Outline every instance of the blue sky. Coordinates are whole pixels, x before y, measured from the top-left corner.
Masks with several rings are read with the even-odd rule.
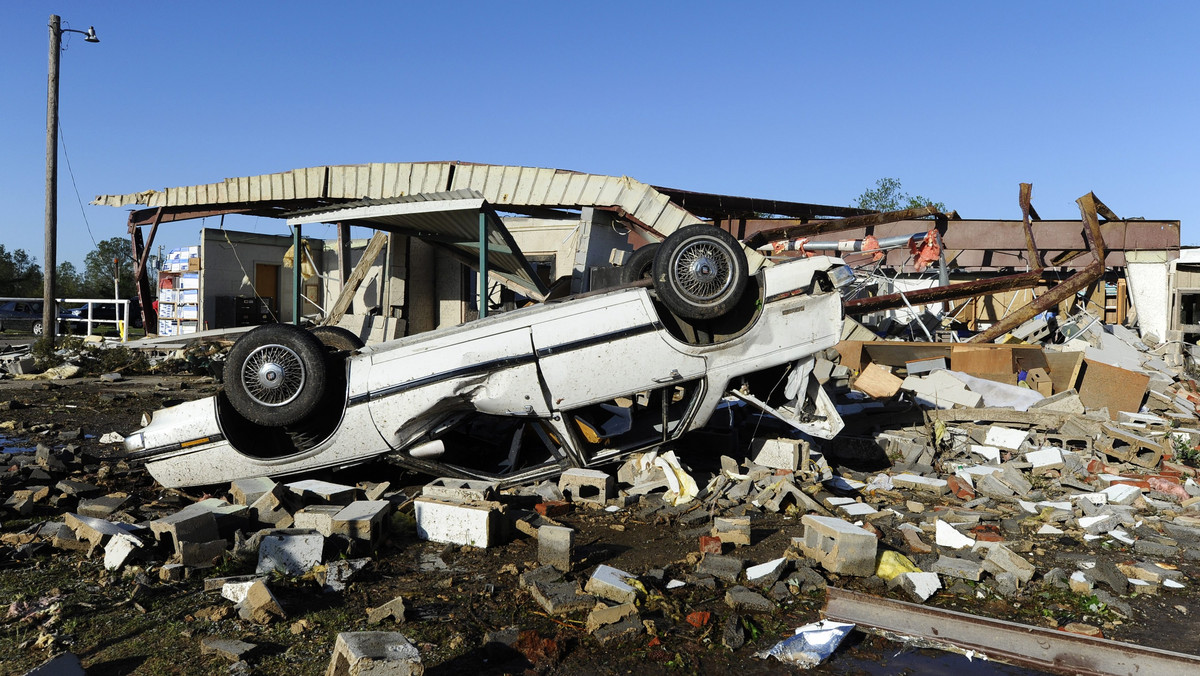
[[[1078,218],[1074,199],[1092,190],[1119,215],[1182,220],[1184,244],[1200,244],[1197,120],[1200,4],[1092,2],[762,2],[466,2],[29,2],[0,5],[0,198],[0,242],[42,258],[48,17],[55,12],[73,29],[95,26],[102,43],[94,45],[71,33],[62,57],[60,116],[67,153],[81,199],[327,164],[451,160],[551,167],[630,176],[645,182],[697,191],[846,205],[882,176],[899,178],[906,191],[943,202],[967,218],[1018,218],[1017,184],[1032,181],[1035,206],[1044,218]],[[80,264],[94,241],[125,234],[125,210],[79,205],[66,159],[60,152],[59,259]],[[167,227],[158,240],[170,247],[198,242],[196,221]],[[278,221],[246,219],[228,227],[284,234]]]

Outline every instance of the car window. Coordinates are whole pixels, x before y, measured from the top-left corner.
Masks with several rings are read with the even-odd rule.
[[[701,380],[697,379],[639,392],[627,397],[620,397],[565,412],[567,417],[574,425],[574,431],[581,448],[590,456],[609,450],[628,450],[669,440],[678,434],[682,424],[687,418],[697,394],[701,392]]]

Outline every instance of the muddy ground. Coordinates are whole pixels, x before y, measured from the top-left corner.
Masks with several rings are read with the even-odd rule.
[[[246,658],[249,674],[325,674],[336,634],[343,631],[400,630],[420,648],[427,674],[547,673],[556,674],[780,673],[796,669],[751,656],[818,617],[824,594],[818,591],[792,595],[773,614],[737,615],[724,604],[725,585],[665,590],[665,581],[693,573],[697,544],[688,527],[665,517],[639,519],[635,508],[613,513],[576,508],[558,520],[576,530],[576,574],[581,578],[600,562],[644,576],[656,570],[641,610],[654,634],[603,645],[584,630],[582,614],[548,617],[519,584],[517,573],[537,566],[537,542],[517,533],[509,543],[487,550],[434,544],[417,540],[411,519],[399,517],[372,562],[344,592],[323,593],[313,580],[277,578],[270,582],[288,617],[265,626],[241,620],[219,593],[202,591],[204,577],[253,573],[255,562],[230,559],[179,582],[160,582],[154,560],[115,573],[105,572],[100,558],[46,548],[30,559],[16,558],[13,547],[0,546],[0,606],[22,610],[0,618],[0,674],[21,674],[64,648],[80,656],[89,674],[226,674],[229,660],[199,653],[203,637],[236,638],[259,646]],[[215,392],[212,380],[191,376],[135,377],[115,384],[88,378],[49,383],[0,380],[0,402],[16,402],[0,413],[0,444],[9,452],[31,447],[39,440],[55,447],[77,444],[86,466],[74,478],[135,496],[132,503],[178,508],[207,494],[205,490],[167,491],[142,471],[116,462],[117,446],[102,447],[98,440],[105,432],[134,432],[143,412]],[[1200,655],[1200,636],[1189,628],[1200,607],[1194,586],[1160,595],[1122,597],[1129,615],[1095,607],[1088,598],[1034,581],[1012,600],[975,585],[937,594],[927,604],[1043,626],[1059,626],[1078,621],[1101,627],[1107,638]],[[917,653],[878,638],[857,635],[816,673],[1033,673],[935,653]],[[781,556],[801,530],[797,513],[753,515],[753,546],[738,548],[736,555],[755,564]],[[429,478],[379,464],[320,478],[342,483],[388,480],[414,494]],[[1093,554],[1083,542],[1065,537],[1032,550],[1040,571],[1058,564],[1070,570],[1077,558]],[[61,510],[41,504],[31,516],[0,512],[2,533],[15,533],[41,521],[61,519]],[[368,626],[365,611],[400,595],[406,600],[407,622]],[[823,574],[829,583],[910,601],[900,591],[890,592],[877,580]],[[522,633],[512,648],[486,642],[488,636],[510,627]],[[712,619],[698,628],[684,619],[694,611],[709,611]],[[744,636],[745,645],[732,651],[723,640],[729,630]],[[1174,561],[1195,580],[1196,561]],[[59,437],[76,429],[82,432],[80,440],[64,441]],[[0,483],[0,501],[15,487]],[[219,496],[226,487],[211,487],[207,493]]]

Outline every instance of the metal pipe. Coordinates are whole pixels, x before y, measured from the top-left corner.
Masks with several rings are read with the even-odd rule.
[[[902,639],[915,639],[926,645],[935,645],[963,653],[971,651],[980,653],[988,659],[1049,671],[1096,676],[1132,676],[1136,674],[1153,674],[1157,676],[1181,676],[1200,673],[1200,658],[1190,655],[990,618],[868,595],[828,586],[823,614],[827,619],[855,624],[860,628]]]
[[[860,239],[853,240],[805,242],[801,248],[807,251],[822,251],[833,250],[845,252],[859,252],[864,251],[864,240]],[[912,240],[923,238],[926,232],[919,232],[908,235],[899,235],[876,240],[877,246],[865,250],[869,252],[886,250],[907,246]]]
[[[293,228],[293,273],[292,277],[293,283],[292,304],[293,324],[299,326],[300,322],[300,306],[301,284],[302,277],[301,272],[302,259],[301,256],[301,225],[297,223]]]
[[[487,283],[488,269],[487,236],[488,232],[487,223],[487,213],[481,209],[479,215],[479,272],[478,295],[478,318],[485,318],[487,314]]]

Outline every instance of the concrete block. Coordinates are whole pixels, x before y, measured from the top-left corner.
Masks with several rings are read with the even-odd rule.
[[[422,495],[440,500],[458,502],[468,502],[489,501],[493,500],[498,489],[498,482],[441,477],[427,484],[422,489]]]
[[[1164,449],[1161,441],[1142,436],[1110,424],[1103,424],[1102,429],[1109,439],[1103,439],[1100,443],[1099,450],[1109,456],[1125,462],[1129,462],[1147,468],[1157,468],[1161,462]]]
[[[222,538],[205,542],[183,542],[178,547],[176,555],[180,564],[193,567],[201,567],[213,565],[214,561],[224,556],[228,547],[228,542]]]
[[[993,465],[999,465],[1001,460],[1001,450],[998,446],[971,444],[969,447],[970,452],[980,455],[984,460]]]
[[[355,486],[349,486],[313,479],[285,484],[286,488],[296,495],[306,504],[314,504],[318,503],[348,505],[357,498],[358,490]]]
[[[607,565],[601,564],[597,568],[588,581],[584,590],[593,595],[618,603],[633,603],[637,597],[637,591],[627,580],[637,578],[633,575]]]
[[[902,488],[921,492],[925,492],[940,495],[948,492],[948,484],[946,480],[926,477],[909,473],[903,473],[892,477],[893,484],[898,488]]]
[[[100,545],[104,539],[115,535],[135,533],[139,528],[127,524],[112,522],[102,519],[67,512],[64,516],[65,525],[70,528],[78,539],[86,541],[93,548]]]
[[[911,392],[916,403],[929,408],[949,409],[958,406],[969,408],[977,408],[982,402],[982,396],[967,389],[964,384],[945,371],[937,371],[925,377],[909,375],[903,382],[901,389]]]
[[[252,621],[259,624],[266,624],[277,618],[283,618],[287,615],[263,580],[257,580],[249,585],[244,598],[236,605],[240,617],[245,620]]]
[[[931,572],[950,577],[967,580],[979,581],[983,571],[982,564],[971,560],[941,555],[935,563],[929,567]]]
[[[390,618],[394,619],[398,623],[404,623],[406,608],[402,597],[399,596],[376,608],[368,608],[368,623],[374,625]]]
[[[743,586],[739,585],[728,590],[725,596],[725,603],[736,612],[743,613],[772,613],[775,609],[775,603],[760,594]]]
[[[713,523],[711,534],[720,539],[722,544],[732,544],[736,546],[749,546],[751,542],[751,534],[750,519],[746,517],[716,517]]]
[[[230,488],[230,496],[235,504],[249,506],[266,494],[271,492],[276,487],[276,482],[267,477],[255,477],[257,478],[239,479],[232,482]]]
[[[1032,490],[1032,486],[1029,481],[1024,478],[1023,473],[1010,465],[1004,465],[1000,472],[991,475],[1010,489],[1019,496],[1023,497]]]
[[[962,533],[945,521],[939,519],[935,521],[935,541],[938,546],[953,549],[961,549],[973,547],[976,543],[976,541]]]
[[[599,470],[572,468],[562,473],[559,478],[558,487],[564,497],[574,502],[590,502],[604,505],[614,493],[614,480],[612,476]]]
[[[1100,492],[1106,495],[1108,504],[1123,505],[1130,505],[1142,495],[1141,489],[1136,486],[1125,484],[1115,484],[1107,487]]]
[[[157,541],[161,542],[164,536],[169,537],[177,555],[181,553],[183,542],[209,542],[220,538],[219,532],[215,515],[211,512],[206,510],[182,510],[174,514],[151,521],[149,526]]]
[[[254,644],[234,639],[225,639],[213,637],[207,637],[201,640],[200,655],[218,655],[233,662],[239,661],[258,646]]]
[[[993,446],[1012,451],[1018,450],[1020,447],[1029,436],[1028,430],[1020,430],[996,426],[991,426],[986,433],[984,444]]]
[[[1014,493],[1012,489],[997,478],[997,473],[986,474],[975,479],[975,491],[979,494],[993,499],[1005,501],[1014,499]]]
[[[256,573],[262,575],[278,569],[289,575],[301,575],[321,563],[325,537],[318,533],[298,531],[273,533],[263,537],[259,547],[259,556]]]
[[[326,676],[420,676],[425,672],[419,650],[400,632],[343,632],[338,634]]]
[[[636,605],[632,603],[625,603],[614,606],[609,606],[605,604],[597,604],[588,614],[585,627],[589,633],[594,633],[602,627],[615,624],[629,617],[636,617],[638,613]]]
[[[1068,585],[1071,591],[1080,594],[1091,595],[1093,588],[1093,581],[1087,577],[1083,571],[1076,571],[1068,578]]]
[[[744,563],[742,559],[730,556],[710,554],[706,554],[697,565],[696,572],[703,575],[709,575],[730,582],[736,582],[743,571]]]
[[[546,612],[552,615],[560,615],[592,608],[597,600],[593,596],[580,593],[578,582],[538,582],[532,584],[529,589],[532,596]]]
[[[384,500],[361,500],[353,502],[333,516],[331,525],[333,534],[343,535],[353,539],[367,541],[376,545],[382,538],[385,528],[385,522],[393,507],[391,502]]]
[[[1064,469],[1065,463],[1061,450],[1053,447],[1044,447],[1035,451],[1030,451],[1025,454],[1025,460],[1031,464],[1031,470],[1034,475],[1042,474],[1052,470]]]
[[[852,575],[869,576],[874,574],[877,539],[871,532],[839,519],[808,514],[801,518],[805,528],[801,548],[806,556],[820,563],[823,567],[832,572]]]
[[[370,501],[379,500],[388,492],[391,486],[390,482],[386,481],[378,483],[366,481],[356,483],[356,486],[362,493],[365,499]]]
[[[786,438],[775,438],[769,439],[757,438],[752,441],[750,453],[754,463],[763,466],[776,469],[796,470],[800,465],[802,457],[806,456],[808,443],[802,440]]]
[[[322,592],[339,592],[344,590],[349,582],[363,569],[370,563],[370,559],[361,558],[359,559],[342,559],[330,562],[325,565],[324,572],[318,574],[318,581],[322,586]]]
[[[322,504],[318,505],[311,505],[297,510],[293,516],[292,528],[313,530],[326,537],[333,535],[333,519],[344,507],[340,505],[331,505]]]
[[[137,548],[142,547],[142,542],[132,535],[123,533],[111,536],[105,546],[104,566],[108,570],[116,570],[123,566]]]
[[[105,518],[120,509],[129,499],[129,495],[124,493],[115,493],[99,497],[87,499],[80,499],[76,511],[80,515],[96,518]]]
[[[549,565],[563,572],[569,572],[571,568],[574,530],[563,526],[543,525],[538,528],[538,562],[544,565]]]
[[[768,586],[772,584],[779,579],[787,564],[787,558],[778,558],[767,562],[746,568],[745,572],[747,581],[759,587]]]
[[[418,536],[423,539],[438,542],[487,548],[502,542],[504,537],[504,522],[502,505],[494,502],[459,503],[432,499],[422,496],[413,500]]]
[[[897,575],[891,582],[890,586],[898,586],[919,602],[924,602],[942,587],[938,574],[933,572],[908,572]]]
[[[293,513],[298,505],[298,497],[282,485],[276,485],[272,490],[262,495],[249,506],[248,514],[253,522],[278,528],[287,528],[293,525],[294,521]]]
[[[991,547],[983,563],[983,569],[994,575],[1001,572],[1007,572],[1013,574],[1023,584],[1028,583],[1036,571],[1036,566],[1001,544]]]

